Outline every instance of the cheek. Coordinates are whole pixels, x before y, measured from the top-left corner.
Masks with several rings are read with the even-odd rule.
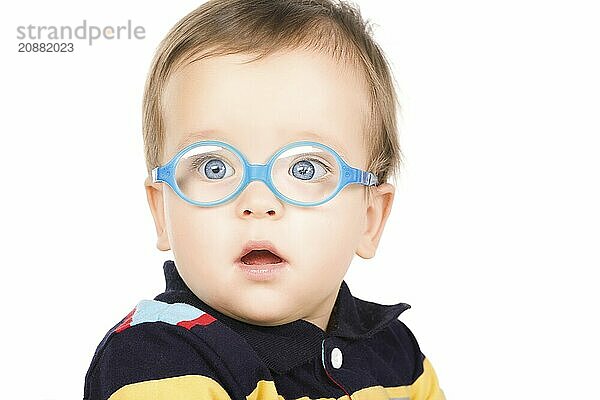
[[[171,246],[176,258],[182,261],[193,261],[202,265],[211,265],[217,255],[229,254],[232,239],[231,230],[227,225],[228,219],[224,217],[218,208],[202,208],[192,206],[178,199],[174,199],[167,204],[167,224]]]
[[[296,227],[296,231],[289,237],[297,243],[295,247],[297,256],[304,262],[320,260],[325,263],[347,263],[352,257],[359,241],[363,226],[359,197],[355,196],[338,196],[329,202],[313,210],[309,209],[299,213],[296,217],[296,223],[290,224]]]

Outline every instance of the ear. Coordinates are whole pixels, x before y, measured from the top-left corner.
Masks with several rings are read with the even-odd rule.
[[[366,211],[365,228],[360,239],[356,254],[365,259],[374,257],[386,222],[391,210],[395,191],[395,187],[388,183],[384,183],[378,186],[372,188],[372,195]]]
[[[150,177],[147,177],[144,183],[148,202],[155,224],[157,235],[157,249],[164,251],[170,250],[170,245],[167,233],[165,221],[165,212],[163,196],[163,185],[161,184],[153,183]]]

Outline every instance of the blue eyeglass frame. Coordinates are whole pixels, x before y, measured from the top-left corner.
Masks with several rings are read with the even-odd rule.
[[[357,183],[367,186],[375,186],[378,182],[377,178],[373,173],[349,166],[334,149],[324,144],[312,141],[300,141],[289,143],[274,153],[266,164],[250,164],[244,155],[233,146],[225,142],[213,140],[206,140],[193,143],[178,152],[167,164],[152,169],[152,179],[153,183],[162,182],[167,183],[181,199],[195,206],[211,207],[223,204],[236,197],[244,190],[249,183],[255,180],[264,182],[272,192],[281,200],[294,205],[306,207],[312,207],[320,205],[332,199],[346,186],[353,183]],[[280,154],[292,148],[306,145],[320,147],[332,153],[341,167],[339,184],[329,197],[318,202],[301,202],[288,198],[277,190],[271,179],[271,170],[274,162]],[[244,168],[244,175],[237,189],[229,195],[219,201],[209,202],[198,202],[188,198],[180,190],[175,180],[175,169],[182,156],[190,150],[201,145],[214,145],[224,147],[236,154],[242,161]]]

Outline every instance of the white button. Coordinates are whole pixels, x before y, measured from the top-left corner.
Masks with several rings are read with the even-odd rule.
[[[332,350],[331,355],[331,362],[334,368],[338,369],[341,367],[343,358],[342,353],[340,349],[336,347]]]

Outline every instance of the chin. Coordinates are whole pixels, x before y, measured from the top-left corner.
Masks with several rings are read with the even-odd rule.
[[[258,325],[280,325],[287,316],[282,310],[276,310],[271,307],[265,307],[257,309],[253,307],[253,309],[246,309],[240,310],[239,317],[243,318],[247,322],[251,324]]]

